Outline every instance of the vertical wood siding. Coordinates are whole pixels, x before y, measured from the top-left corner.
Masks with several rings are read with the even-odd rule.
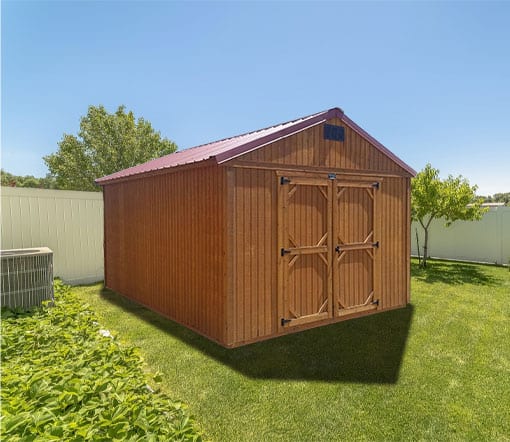
[[[239,168],[235,170],[234,235],[234,286],[232,327],[234,343],[250,341],[278,334],[278,283],[277,264],[281,245],[277,243],[276,226],[278,180],[275,171]],[[408,303],[409,283],[409,229],[408,214],[409,206],[407,200],[409,179],[386,177],[381,181],[380,188],[377,192],[377,219],[375,228],[380,247],[374,250],[375,260],[373,269],[366,251],[349,252],[340,265],[335,277],[343,279],[335,284],[353,298],[357,293],[359,298],[345,300],[350,305],[356,305],[364,302],[373,289],[375,299],[380,299],[379,310],[404,306]],[[315,301],[310,297],[304,300],[303,290],[313,293],[320,291],[321,283],[312,273],[309,278],[299,278],[304,281],[299,288],[294,287],[296,308],[303,309],[302,314],[311,312],[317,305],[306,305]],[[356,241],[368,231],[369,226],[358,225],[361,221],[355,218],[360,212],[352,210],[346,215],[351,226],[344,226],[342,233],[347,240]],[[314,228],[308,219],[292,220],[295,229],[310,229],[311,236]],[[344,203],[355,204],[353,192],[346,192]],[[362,206],[370,207],[370,201],[362,194]],[[304,256],[301,264],[311,257]],[[305,266],[308,272],[314,266]]]
[[[322,124],[242,156],[222,166],[198,166],[183,170],[105,185],[105,249],[107,286],[226,345],[237,345],[289,332],[279,322],[279,273],[281,244],[278,243],[279,209],[278,194],[280,187],[277,174],[292,171],[327,179],[329,172],[336,172],[338,180],[370,180],[369,176],[382,178],[373,210],[367,192],[347,191],[340,202],[345,206],[361,205],[361,210],[348,211],[344,217],[352,226],[341,232],[349,241],[363,241],[372,223],[381,247],[373,251],[374,261],[372,269],[366,251],[351,252],[344,263],[352,268],[336,286],[361,295],[359,299],[350,299],[348,303],[357,304],[372,290],[380,301],[378,310],[404,306],[408,300],[409,284],[409,174],[352,130],[345,126],[345,142],[324,140]],[[331,275],[318,256],[303,255],[293,271],[300,282],[294,287],[293,306],[306,314],[317,310],[323,297],[307,298],[304,292],[323,293],[326,285],[322,279]],[[301,207],[324,204],[323,196],[305,188],[293,201],[297,211],[290,218],[294,235],[307,237],[316,244],[325,230],[324,220],[318,219],[315,226]],[[333,244],[328,241],[328,256],[332,256]],[[343,319],[330,316],[321,323]],[[361,219],[362,211],[368,211],[367,219]],[[338,119],[328,123],[343,125]],[[295,217],[303,211],[304,217]]]
[[[391,308],[406,305],[408,298],[408,292],[410,256],[409,249],[410,225],[408,215],[410,209],[407,197],[408,193],[409,178],[395,178],[387,177],[382,182],[377,201],[378,211],[380,215],[379,240],[381,245],[378,251],[380,275],[378,281],[380,294],[381,308]]]
[[[234,173],[235,184],[234,201],[234,242],[233,246],[235,266],[234,279],[234,301],[233,314],[234,342],[241,342],[275,334],[276,328],[277,295],[276,291],[277,243],[277,215],[275,177],[274,172],[262,170],[236,169]]]
[[[225,337],[225,269],[224,168],[214,167],[200,167],[106,185],[104,189],[105,213],[105,232],[106,286],[218,341],[223,341]]]
[[[292,166],[323,167],[333,169],[360,170],[399,173],[404,173],[403,169],[392,160],[374,147],[362,137],[338,119],[331,119],[326,123],[344,126],[345,130],[345,138],[343,142],[324,140],[323,133],[323,123],[249,153],[243,156],[241,160]]]
[[[231,340],[235,343],[257,340],[280,333],[278,311],[278,268],[279,252],[281,245],[277,243],[278,183],[276,171],[293,170],[296,165],[306,172],[322,173],[323,178],[334,169],[358,171],[361,178],[367,171],[382,178],[380,188],[376,193],[376,213],[369,213],[367,219],[371,218],[380,243],[380,248],[374,250],[374,263],[371,269],[367,253],[363,251],[349,252],[344,266],[354,268],[338,273],[339,278],[343,272],[345,278],[336,285],[352,293],[360,293],[360,299],[349,299],[350,304],[356,304],[374,289],[374,299],[380,299],[379,310],[405,306],[408,301],[409,287],[409,228],[409,178],[408,173],[349,128],[345,126],[345,142],[324,140],[322,124],[247,154],[229,164],[234,167],[233,178],[233,264],[234,272]],[[354,210],[346,214],[347,219],[352,225],[343,233],[353,241],[361,241],[369,226],[359,225],[358,212]],[[340,202],[348,205],[359,204],[371,211],[371,201],[366,192],[347,191]],[[312,292],[322,284],[311,277],[306,283]],[[300,219],[298,224],[312,230],[307,219]],[[337,179],[361,179],[354,176],[337,174]],[[332,120],[327,123],[343,125],[339,120]],[[307,311],[313,305],[300,304]],[[356,278],[346,276],[356,273]],[[361,201],[355,201],[360,194]]]

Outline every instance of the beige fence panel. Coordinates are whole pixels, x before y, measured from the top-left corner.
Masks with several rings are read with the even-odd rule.
[[[54,252],[54,275],[60,277],[65,281],[72,284],[96,282],[104,279],[103,246],[103,206],[102,193],[22,188],[1,187],[1,249],[48,247]]]
[[[509,264],[510,256],[510,207],[496,207],[485,213],[481,221],[457,221],[449,227],[445,227],[444,220],[434,220],[429,230],[429,256],[447,259],[482,262],[501,264]],[[423,255],[423,230],[419,224],[413,222],[411,232],[412,255],[418,255],[416,236],[416,230],[418,228],[420,248],[420,254]]]

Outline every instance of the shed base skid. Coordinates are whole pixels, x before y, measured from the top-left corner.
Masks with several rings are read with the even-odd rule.
[[[380,313],[406,308],[408,304],[401,305],[384,308],[365,311],[354,311],[350,314],[345,314],[332,318],[296,326],[285,328],[278,333],[254,338],[231,343],[225,343],[206,334],[195,327],[189,325],[182,322],[168,314],[155,308],[133,299],[109,287],[105,286],[105,288],[122,297],[134,303],[160,315],[162,317],[172,321],[181,326],[194,332],[210,341],[215,343],[226,349],[231,349],[247,345],[265,341],[284,336],[297,333],[324,326],[330,325],[348,320],[360,318]]]
[[[297,333],[324,326],[330,325],[348,320],[355,319],[389,311],[407,307],[407,305],[401,305],[399,306],[394,306],[383,309],[381,309],[359,312],[354,312],[351,314],[344,314],[344,315],[328,319],[287,328],[280,332],[274,335],[263,336],[230,344],[226,344],[216,341],[225,348],[234,348],[250,344],[264,341],[292,334]],[[209,339],[211,339],[198,331],[196,332]]]

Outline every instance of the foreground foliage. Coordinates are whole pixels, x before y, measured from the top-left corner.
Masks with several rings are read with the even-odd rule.
[[[2,439],[30,441],[35,440],[130,440],[134,441],[169,440],[201,440],[183,404],[171,400],[164,394],[153,391],[147,383],[147,376],[142,369],[142,361],[135,347],[123,347],[108,331],[100,329],[94,314],[70,292],[69,288],[57,282],[55,288],[55,306],[30,312],[2,311],[2,379],[1,384],[2,414],[1,429]],[[151,382],[161,381],[156,375]]]

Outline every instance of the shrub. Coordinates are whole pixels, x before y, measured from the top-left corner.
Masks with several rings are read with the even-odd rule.
[[[27,311],[7,310],[2,311],[1,342],[2,377],[1,382],[2,417],[1,432],[5,440],[113,440],[150,441],[165,440],[199,441],[201,437],[188,413],[184,404],[174,401],[159,391],[153,391],[148,384],[148,376],[142,369],[143,362],[136,348],[122,346],[110,333],[100,328],[94,313],[76,299],[70,288],[57,281],[55,285],[55,305]],[[158,382],[158,376],[154,376],[151,382]]]

